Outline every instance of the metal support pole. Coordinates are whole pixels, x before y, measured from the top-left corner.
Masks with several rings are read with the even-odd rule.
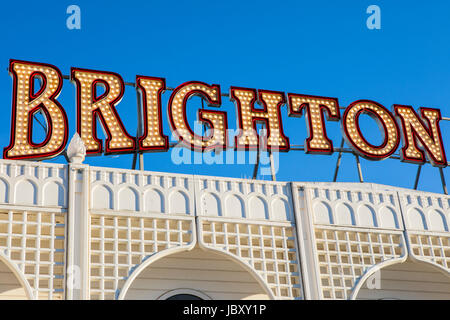
[[[138,155],[139,157],[139,169],[143,171],[144,169],[144,160],[143,153],[139,153]]]
[[[276,175],[274,165],[273,155],[271,151],[267,151],[269,152],[270,165],[271,169],[272,181],[276,181]]]
[[[448,195],[448,192],[446,184],[444,175],[443,170],[443,168],[439,167],[440,175],[443,189],[444,193],[444,194]]]
[[[256,179],[257,178],[258,168],[259,168],[260,154],[259,147],[257,150],[256,161],[253,172],[253,179]]]
[[[68,164],[70,162],[70,158],[69,160],[67,153],[67,149],[65,149],[62,154],[67,162]]]
[[[199,98],[201,99],[201,105],[202,105],[201,109],[204,110],[204,100],[203,98]],[[203,129],[206,133],[207,127],[205,123],[204,121],[203,124]]]
[[[342,138],[340,146],[340,150],[339,152],[337,161],[334,175],[333,182],[336,182],[339,169],[341,161],[342,155],[342,151],[344,144],[344,138]]]
[[[260,159],[260,155],[262,143],[265,140],[263,139],[262,138],[262,133],[260,130],[259,142],[258,146],[256,150],[257,154],[256,155],[256,161],[253,173],[253,179],[256,179],[257,177],[259,166]],[[257,127],[255,127],[256,132],[257,131]]]
[[[139,90],[137,90],[137,112],[138,122],[137,129],[136,148],[135,153],[133,157],[133,169],[137,168],[136,167],[136,157],[139,157],[139,170],[144,170],[144,164],[143,153],[139,152],[138,153],[139,147],[138,145],[137,145],[139,137],[141,137],[143,131],[142,112],[141,98],[141,94]]]
[[[136,167],[137,153],[134,153],[133,155],[132,170],[135,170]]]
[[[363,180],[362,171],[359,159],[359,156],[355,154],[355,157],[357,165],[358,173],[360,182],[362,183],[364,182]]]
[[[421,173],[422,165],[419,165],[417,170],[414,186],[414,190],[417,190],[419,179]]]

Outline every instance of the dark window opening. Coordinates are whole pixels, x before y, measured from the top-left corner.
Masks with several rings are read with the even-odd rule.
[[[175,295],[168,297],[167,300],[204,300],[199,297],[191,294],[175,294]]]

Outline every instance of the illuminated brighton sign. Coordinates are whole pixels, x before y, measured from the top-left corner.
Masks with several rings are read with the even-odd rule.
[[[260,147],[260,138],[256,129],[257,123],[264,123],[267,131],[263,147],[269,150],[288,151],[290,147],[289,138],[284,135],[280,109],[286,103],[291,117],[305,117],[308,134],[305,144],[305,153],[332,154],[333,144],[326,134],[326,121],[340,121],[343,137],[354,152],[369,160],[381,160],[391,156],[403,141],[400,153],[402,161],[421,164],[429,160],[433,166],[446,167],[447,163],[439,123],[441,119],[440,109],[420,108],[419,115],[411,106],[394,105],[391,111],[375,101],[359,100],[350,104],[341,116],[338,99],[334,98],[280,92],[237,87],[230,87],[229,98],[235,103],[239,133],[235,138],[234,147],[238,150],[254,150]],[[126,130],[116,110],[124,94],[124,81],[118,73],[72,68],[70,78],[76,88],[76,129],[84,143],[88,155],[156,151],[165,151],[169,149],[168,137],[163,133],[161,99],[166,87],[165,78],[136,76],[135,86],[141,98],[143,131],[139,137],[133,137]],[[44,159],[54,157],[63,152],[68,140],[68,121],[64,108],[57,100],[62,88],[63,78],[59,68],[49,64],[10,60],[9,71],[13,78],[12,119],[10,145],[4,149],[3,156],[7,159]],[[211,107],[220,108],[222,95],[220,85],[191,81],[180,85],[172,91],[167,107],[170,126],[175,136],[187,147],[197,152],[230,147],[227,138],[228,121],[226,112],[222,111],[198,109],[198,120],[209,128],[208,133],[203,136],[194,133],[187,120],[186,111],[187,101],[194,96],[200,96]],[[373,145],[368,142],[358,120],[362,114],[368,115],[377,122],[384,138],[380,145]],[[33,116],[40,111],[46,120],[47,126],[45,139],[40,142],[33,141]],[[107,137],[103,147],[103,141],[97,137],[97,118]],[[35,88],[35,79],[40,79],[40,88]],[[104,93],[98,94],[99,87],[104,89]]]

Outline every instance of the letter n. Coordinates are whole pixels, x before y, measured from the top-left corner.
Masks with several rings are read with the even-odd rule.
[[[402,161],[420,164],[425,163],[425,154],[432,165],[438,167],[447,167],[447,160],[442,139],[439,123],[442,118],[439,109],[425,108],[420,108],[421,117],[419,117],[411,106],[394,105],[394,109],[397,117],[402,125],[403,146],[400,153]]]

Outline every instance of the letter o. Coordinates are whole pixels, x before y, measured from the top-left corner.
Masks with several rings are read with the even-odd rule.
[[[343,135],[347,142],[354,151],[363,157],[370,160],[382,160],[392,155],[396,150],[399,144],[400,138],[400,134],[398,126],[393,115],[382,105],[370,100],[357,100],[348,106],[344,113],[342,121],[342,126]],[[384,137],[383,143],[377,146],[372,145],[364,138],[359,125],[359,116],[362,114],[366,114],[376,121],[380,129],[383,133]]]

